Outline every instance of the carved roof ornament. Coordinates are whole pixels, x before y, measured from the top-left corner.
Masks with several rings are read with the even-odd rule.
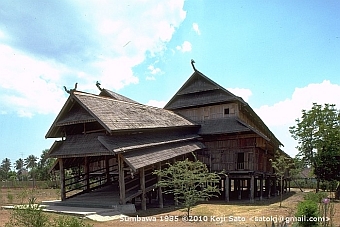
[[[99,86],[101,85],[97,80],[96,84],[97,88],[101,91],[104,89]]]
[[[69,94],[74,92],[75,90],[76,92],[77,86],[78,83],[75,83],[74,89],[69,89],[69,90],[65,87],[67,86],[63,86],[65,91]]]
[[[191,64],[195,72],[196,70],[197,72],[197,70],[194,65],[195,62],[192,58],[191,60]]]

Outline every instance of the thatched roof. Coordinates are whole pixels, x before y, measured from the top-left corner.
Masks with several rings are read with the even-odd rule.
[[[125,96],[119,94],[107,89],[101,89],[101,91],[99,95],[100,96],[108,97],[118,100],[128,102],[135,103],[139,103]]]
[[[49,153],[49,157],[58,158],[68,158],[91,157],[106,155],[115,155],[118,153],[122,154],[124,159],[131,169],[135,171],[139,168],[157,163],[158,162],[163,161],[204,148],[202,143],[197,141],[198,135],[187,134],[182,135],[177,133],[163,133],[157,134],[153,132],[151,133],[146,133],[108,136],[103,133],[97,133],[82,135],[70,135],[63,141],[56,141],[51,148]],[[58,168],[58,165],[53,168]],[[80,158],[78,161],[82,161]]]
[[[171,111],[145,105],[127,102],[81,92],[74,92],[75,99],[93,116],[110,132],[114,131],[129,130],[144,129],[167,128],[186,126],[195,126],[195,124]]]
[[[252,132],[257,134],[266,140],[269,141],[270,139],[262,133],[253,127],[242,121],[237,117],[226,117],[226,118],[206,120],[202,122],[201,127],[198,133],[200,135],[215,135],[219,134],[238,133],[247,133]]]
[[[90,122],[96,121],[109,133],[128,131],[137,131],[153,129],[185,127],[198,127],[200,126],[178,115],[171,111],[141,104],[114,99],[110,97],[106,97],[77,91],[73,91],[60,112],[46,135],[46,138],[54,138],[63,136],[61,126],[65,125]]]
[[[62,141],[55,141],[50,149],[49,153],[49,157],[55,158],[78,157],[94,156],[105,155],[112,155],[113,153],[108,150],[102,145],[98,139],[98,136],[103,134],[89,134],[83,135],[71,135],[67,136],[66,140]]]
[[[201,142],[189,141],[182,142],[178,142],[169,144],[165,144],[158,146],[145,149],[138,150],[131,152],[129,152],[123,155],[124,159],[129,166],[135,171],[139,168],[153,164],[163,161],[168,160],[175,157],[202,149],[205,146]]]
[[[108,150],[117,153],[125,153],[133,150],[158,146],[163,145],[176,143],[186,141],[194,140],[200,137],[196,134],[182,134],[167,132],[169,133],[158,133],[152,132],[150,133],[142,133],[126,135],[104,136],[99,136],[98,139]]]
[[[241,97],[236,96],[207,77],[199,71],[195,71],[191,76],[178,91],[169,102],[165,105],[165,109],[173,110],[191,107],[195,106],[195,107],[228,102],[234,102],[236,101],[245,103]]]
[[[246,115],[250,119],[252,119],[257,128],[270,139],[274,144],[278,146],[282,144],[269,129],[262,120],[246,102],[242,98],[235,95],[230,92],[207,77],[202,73],[196,70],[167,104],[163,108],[175,111],[181,109],[204,106],[213,105],[224,103],[237,103],[239,106],[242,113]]]

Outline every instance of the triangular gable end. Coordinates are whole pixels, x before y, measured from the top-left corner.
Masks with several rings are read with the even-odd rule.
[[[217,102],[230,101],[239,101],[245,103],[242,98],[236,96],[218,84],[207,77],[199,71],[195,71],[191,76],[165,106],[164,108],[171,110],[188,107],[185,103],[189,103],[193,104],[191,101],[193,98],[197,100],[198,95],[202,100],[200,101],[200,105],[205,105]],[[218,98],[215,97],[218,96]]]
[[[71,93],[67,100],[48,131],[45,136],[45,138],[61,138],[65,136],[63,130],[63,126],[78,124],[83,123],[95,122],[99,122],[102,126],[102,122],[98,121],[98,119],[88,110],[84,106],[76,97],[73,93]],[[104,130],[105,126],[103,126]]]

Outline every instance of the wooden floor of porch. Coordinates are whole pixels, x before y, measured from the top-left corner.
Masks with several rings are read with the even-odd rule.
[[[130,211],[133,209],[135,213],[135,205],[130,203],[123,205],[120,204],[119,189],[117,184],[112,184],[94,190],[89,192],[83,193],[67,199],[63,201],[58,200],[56,201],[44,201],[41,205],[60,206],[79,207],[98,208],[102,208],[113,209],[124,213],[126,209]],[[131,191],[125,195],[128,196],[135,194],[139,191]]]

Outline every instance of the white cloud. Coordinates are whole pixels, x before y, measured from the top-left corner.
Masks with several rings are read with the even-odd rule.
[[[60,80],[60,75],[66,72],[66,70],[63,66],[50,61],[43,61],[32,58],[12,49],[8,46],[0,45],[0,61],[4,64],[0,64],[0,79],[2,82],[0,86],[1,93],[0,98],[1,107],[0,110],[3,113],[16,111],[19,116],[30,117],[37,113],[43,114],[52,113],[59,111],[65,99],[63,90],[55,83]]]
[[[81,46],[81,52],[74,52],[60,53],[63,59],[47,53],[47,51],[34,52],[34,46],[29,45],[29,54],[26,48],[21,50],[16,47],[11,47],[5,44],[0,46],[0,79],[4,82],[0,83],[0,113],[16,112],[21,116],[31,117],[35,114],[57,113],[65,99],[66,95],[62,88],[63,84],[70,88],[77,81],[79,90],[95,89],[95,81],[101,81],[102,87],[118,90],[130,84],[135,84],[139,82],[139,78],[134,74],[132,69],[150,57],[161,55],[166,49],[166,45],[171,39],[177,27],[182,23],[187,13],[183,10],[184,0],[166,1],[149,0],[145,1],[118,1],[94,0],[85,2],[78,0],[65,6],[77,20],[73,20],[72,23],[83,23],[79,26],[75,25],[70,28],[85,27],[79,30],[60,33],[71,35],[66,38],[71,40],[66,43],[78,43],[71,48]],[[48,46],[50,41],[59,48],[54,48],[53,51],[65,48],[54,40],[62,40],[62,37],[48,36],[53,38],[49,39],[41,38],[48,43],[42,43],[38,46]],[[0,41],[8,40],[17,35],[13,32],[21,29],[13,29],[6,31],[0,31]],[[160,68],[149,68],[153,76],[162,72]],[[58,29],[68,29],[58,23],[53,29],[53,33],[58,33]],[[15,23],[17,27],[31,25],[38,26],[34,21],[27,24]],[[27,35],[34,34],[40,38],[45,36],[44,32],[38,33],[31,32]],[[84,43],[79,43],[80,36],[84,38]],[[32,13],[30,7],[23,9]],[[58,15],[61,19],[64,15]],[[89,37],[83,37],[85,33]],[[49,20],[48,16],[44,19]]]
[[[291,97],[277,103],[271,106],[265,105],[259,108],[254,110],[261,118],[265,123],[273,132],[276,136],[284,145],[284,151],[293,156],[298,153],[295,147],[297,146],[296,141],[291,138],[289,131],[289,127],[295,125],[295,119],[301,118],[302,111],[303,109],[307,110],[311,109],[313,103],[324,104],[326,103],[331,104],[336,104],[338,109],[340,106],[340,85],[334,84],[327,80],[325,80],[321,83],[317,84],[310,84],[305,87],[301,88],[296,88],[293,93]]]
[[[231,92],[232,93],[237,96],[242,97],[243,100],[247,102],[248,102],[249,99],[252,94],[252,91],[250,89],[238,88],[228,88],[227,90]]]
[[[317,84],[309,84],[308,86],[301,88],[296,88],[291,97],[277,103],[271,106],[266,105],[262,106],[258,109],[256,111],[267,124],[273,126],[278,126],[288,124],[294,124],[295,119],[300,118],[302,109],[309,110],[312,106],[313,103],[323,104],[326,103],[335,104],[340,107],[340,85],[334,84],[327,80],[326,80],[321,83]]]
[[[156,107],[163,108],[166,104],[168,102],[164,101],[150,100],[145,104],[147,105]]]
[[[148,68],[149,69],[151,74],[154,75],[162,73],[161,69],[160,68],[156,68],[152,65],[149,65]]]
[[[199,36],[201,33],[199,29],[199,27],[197,23],[193,23],[192,26],[193,29]]]
[[[177,46],[176,49],[182,52],[190,52],[192,50],[192,46],[190,42],[186,41],[185,40],[181,46]]]

